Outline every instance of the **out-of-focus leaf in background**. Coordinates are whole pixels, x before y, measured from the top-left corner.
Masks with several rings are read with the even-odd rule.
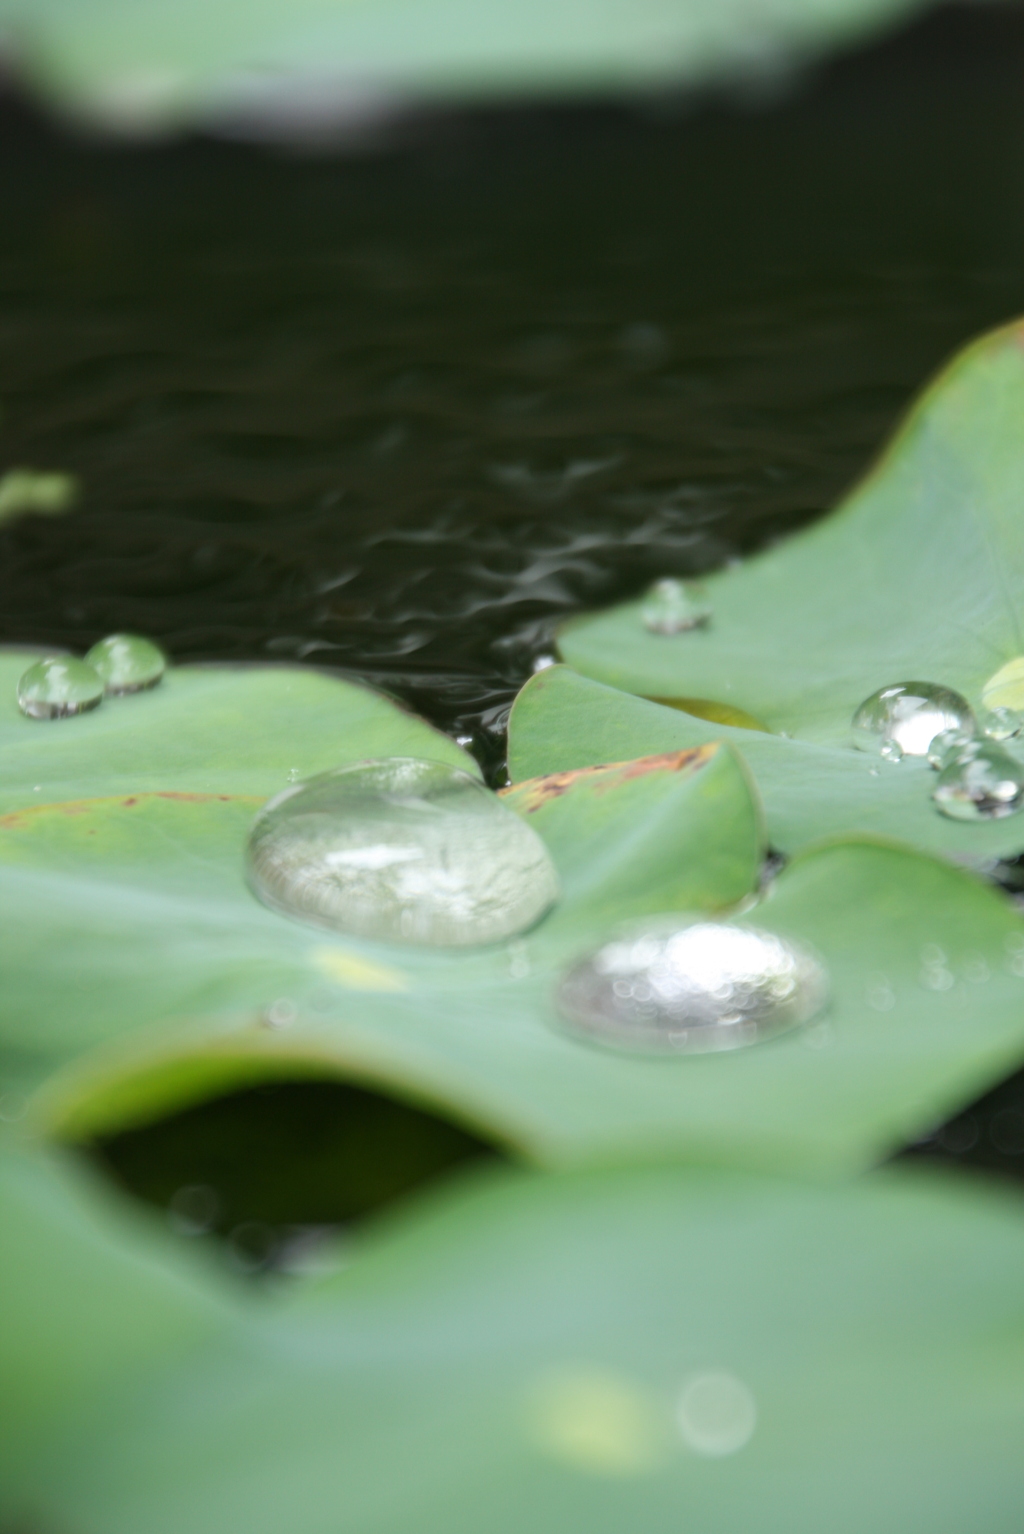
[[[920,0],[429,0],[119,0],[3,0],[0,16],[9,51],[33,87],[66,114],[116,129],[145,132],[199,123],[255,123],[282,134],[336,127],[405,102],[628,91],[779,74],[805,59],[854,42],[921,8]]]

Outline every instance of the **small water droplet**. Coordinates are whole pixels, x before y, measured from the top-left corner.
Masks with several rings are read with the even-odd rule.
[[[944,991],[952,988],[955,982],[955,978],[952,971],[942,965],[924,965],[920,974],[920,982],[925,988],[935,991]]]
[[[927,757],[930,766],[936,770],[941,770],[954,756],[971,755],[982,742],[972,732],[959,728],[951,728],[939,732],[932,740],[928,748]]]
[[[877,752],[893,741],[906,756],[925,756],[935,736],[945,730],[958,729],[973,735],[974,719],[970,706],[962,696],[951,689],[936,684],[915,681],[889,685],[872,694],[856,710],[852,722],[854,744],[860,749]]]
[[[557,664],[557,657],[550,654],[542,654],[534,659],[531,669],[534,675],[544,670],[549,669]]]
[[[302,776],[301,769],[297,767],[293,767],[288,770],[287,779],[289,783],[295,783],[300,781]]]
[[[95,708],[101,703],[104,695],[103,681],[88,662],[71,657],[50,657],[34,663],[20,678],[17,689],[18,706],[30,718],[53,719],[77,715]]]
[[[128,634],[113,634],[102,639],[87,652],[85,659],[101,677],[108,695],[124,695],[148,689],[158,684],[166,672],[166,658],[158,646],[144,637]]]
[[[275,1260],[281,1244],[280,1235],[273,1227],[261,1220],[242,1221],[232,1229],[229,1235],[229,1254],[233,1265],[244,1272],[254,1274],[265,1271],[271,1267]]]
[[[737,1452],[748,1443],[756,1427],[757,1409],[753,1394],[745,1383],[729,1373],[715,1371],[694,1375],[684,1383],[677,1404],[676,1417],[681,1435],[690,1449],[705,1457],[724,1457]]]
[[[213,1188],[203,1183],[179,1187],[170,1199],[167,1212],[170,1225],[177,1234],[190,1236],[204,1234],[214,1227],[219,1217],[220,1207],[218,1196]]]
[[[751,1045],[809,1020],[823,1008],[827,993],[827,979],[822,965],[802,948],[756,927],[704,922],[688,924],[679,917],[666,916],[648,921],[617,936],[577,963],[560,984],[558,998],[561,1013],[574,1032],[623,1050],[668,1053],[694,1053]]]
[[[878,1011],[888,1011],[894,1008],[896,1000],[895,994],[887,975],[879,974],[870,977],[866,989],[866,1001],[871,1008]]]
[[[879,754],[883,759],[895,764],[903,760],[905,753],[900,744],[894,739],[883,739],[879,749]]]
[[[696,586],[676,578],[668,577],[656,581],[649,589],[641,604],[641,620],[648,632],[671,635],[705,625],[711,617],[711,609]]]
[[[949,1153],[958,1155],[966,1153],[975,1147],[979,1139],[979,1128],[976,1118],[972,1115],[963,1115],[950,1121],[939,1130],[937,1138],[940,1145]]]
[[[531,827],[468,773],[436,762],[397,757],[336,769],[280,793],[256,818],[247,850],[250,881],[257,896],[269,907],[329,929],[373,939],[447,946],[483,945],[509,937],[533,925],[558,897],[557,876],[544,844]]]
[[[988,963],[981,954],[972,954],[965,957],[962,967],[962,972],[965,979],[972,983],[978,984],[985,983],[991,978],[991,972]]]
[[[1024,1114],[1018,1109],[1004,1109],[994,1115],[988,1130],[989,1139],[996,1150],[1003,1154],[1014,1156],[1024,1154]]]
[[[932,797],[940,812],[950,818],[967,821],[1003,818],[1019,811],[1024,805],[1024,766],[997,744],[984,742],[969,751],[956,753],[941,769]]]
[[[287,1027],[296,1021],[299,1009],[295,1001],[286,997],[281,997],[266,1007],[262,1015],[262,1020],[267,1027],[277,1029]]]
[[[1018,736],[1024,728],[1024,713],[1006,706],[982,710],[979,719],[979,725],[983,734],[993,740],[1001,742]]]

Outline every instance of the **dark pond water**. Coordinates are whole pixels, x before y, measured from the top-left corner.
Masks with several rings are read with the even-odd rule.
[[[66,519],[28,518],[0,530],[0,639],[83,647],[117,627],[153,634],[179,659],[287,657],[340,669],[399,695],[474,747],[493,776],[500,777],[506,707],[566,612],[628,596],[657,573],[706,571],[820,515],[865,466],[921,380],[969,335],[1024,308],[1024,10],[981,6],[938,13],[895,39],[794,82],[781,96],[459,115],[407,123],[358,153],[307,158],[203,141],[137,151],[74,144],[9,103],[0,132],[0,464],[74,471],[85,487],[81,509]],[[143,1152],[110,1150],[129,1180],[152,1191],[177,1167],[173,1124]],[[1024,1150],[1000,1149],[983,1128],[939,1152],[1018,1166]],[[239,1219],[262,1219],[259,1193],[241,1199]],[[182,1182],[209,1181],[192,1165]]]

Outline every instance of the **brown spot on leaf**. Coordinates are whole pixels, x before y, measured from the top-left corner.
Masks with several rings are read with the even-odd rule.
[[[562,796],[577,785],[588,784],[598,793],[611,790],[626,782],[658,772],[676,773],[702,767],[719,749],[716,742],[698,747],[653,755],[617,763],[596,765],[539,776],[502,791],[502,797],[513,798],[518,811],[531,814]]]
[[[144,805],[147,801],[161,799],[191,803],[221,802],[226,803],[234,802],[259,806],[265,802],[265,797],[257,795],[239,795],[165,791],[157,791],[127,796],[115,796],[33,805],[0,816],[0,830],[17,830],[38,823],[47,817],[57,816],[70,817],[89,814],[101,808],[129,808]]]

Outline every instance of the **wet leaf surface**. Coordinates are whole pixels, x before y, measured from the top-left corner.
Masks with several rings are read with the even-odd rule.
[[[960,353],[922,395],[876,466],[836,512],[810,530],[706,582],[713,615],[708,626],[668,637],[644,630],[636,603],[566,624],[559,641],[562,656],[576,669],[628,691],[659,698],[704,697],[746,710],[775,730],[822,745],[847,746],[854,710],[877,689],[914,679],[953,687],[978,709],[986,681],[1024,650],[1024,563],[1019,506],[1024,463],[1016,422],[1024,399],[1024,327],[1019,322],[984,336]]]
[[[939,814],[930,798],[938,776],[922,758],[894,763],[842,745],[794,739],[708,721],[613,688],[563,666],[546,669],[527,684],[513,707],[509,732],[509,766],[514,779],[628,759],[638,753],[694,749],[711,741],[728,741],[749,766],[764,804],[769,841],[787,855],[826,837],[858,832],[892,837],[957,861],[983,865],[990,859],[1015,857],[1024,843],[1024,816],[1014,816],[987,822],[956,822]]]

